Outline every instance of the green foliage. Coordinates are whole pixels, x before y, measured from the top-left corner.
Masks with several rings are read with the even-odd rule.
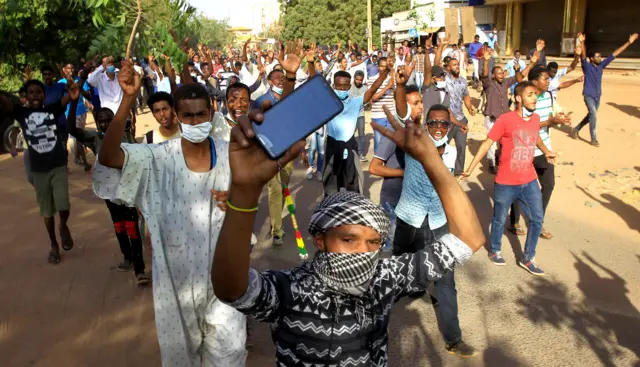
[[[234,42],[234,36],[232,32],[229,31],[230,27],[227,20],[219,20],[208,18],[203,15],[197,15],[194,20],[198,22],[199,26],[194,25],[190,28],[194,29],[194,33],[198,41],[206,45],[212,49],[219,49]]]
[[[72,7],[64,0],[0,0],[0,39],[2,43],[0,50],[0,89],[14,91],[18,89],[22,81],[22,71],[28,63],[35,71],[42,65],[78,61],[85,53],[95,33],[92,25],[91,16],[83,5]]]
[[[301,38],[308,41],[315,41],[321,44],[334,44],[340,41],[344,44],[350,39],[362,47],[366,47],[367,40],[365,34],[367,23],[367,2],[360,0],[280,0],[284,29],[281,37],[286,40]],[[373,39],[374,44],[380,44],[380,19],[391,16],[394,12],[408,10],[410,6],[410,0],[372,0],[372,17]]]

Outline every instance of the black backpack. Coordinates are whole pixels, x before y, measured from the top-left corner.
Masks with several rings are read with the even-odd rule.
[[[149,131],[145,134],[146,138],[147,145],[148,144],[153,144],[153,130]]]

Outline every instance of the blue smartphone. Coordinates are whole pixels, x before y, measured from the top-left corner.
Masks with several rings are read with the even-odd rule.
[[[327,81],[321,75],[317,74],[271,108],[265,112],[264,121],[260,124],[252,123],[258,141],[271,159],[275,160],[283,156],[288,149],[297,142],[305,138],[343,111],[344,105]]]

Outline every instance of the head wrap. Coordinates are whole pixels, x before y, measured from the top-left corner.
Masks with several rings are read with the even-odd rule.
[[[319,204],[311,218],[309,226],[309,232],[312,236],[327,232],[332,229],[344,225],[362,225],[373,229],[379,233],[383,240],[387,237],[389,230],[389,220],[383,208],[357,192],[343,191],[327,197]]]

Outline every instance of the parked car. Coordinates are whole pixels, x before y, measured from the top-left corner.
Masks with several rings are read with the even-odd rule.
[[[11,147],[11,142],[15,140],[20,133],[20,129],[14,126],[14,121],[13,117],[8,115],[7,112],[2,110],[2,106],[0,106],[0,137],[3,139],[0,143],[0,152],[6,153],[10,151]],[[8,98],[15,104],[20,104],[20,99],[16,95],[6,92],[0,90],[0,94]],[[17,147],[20,149],[22,147],[21,145]]]

